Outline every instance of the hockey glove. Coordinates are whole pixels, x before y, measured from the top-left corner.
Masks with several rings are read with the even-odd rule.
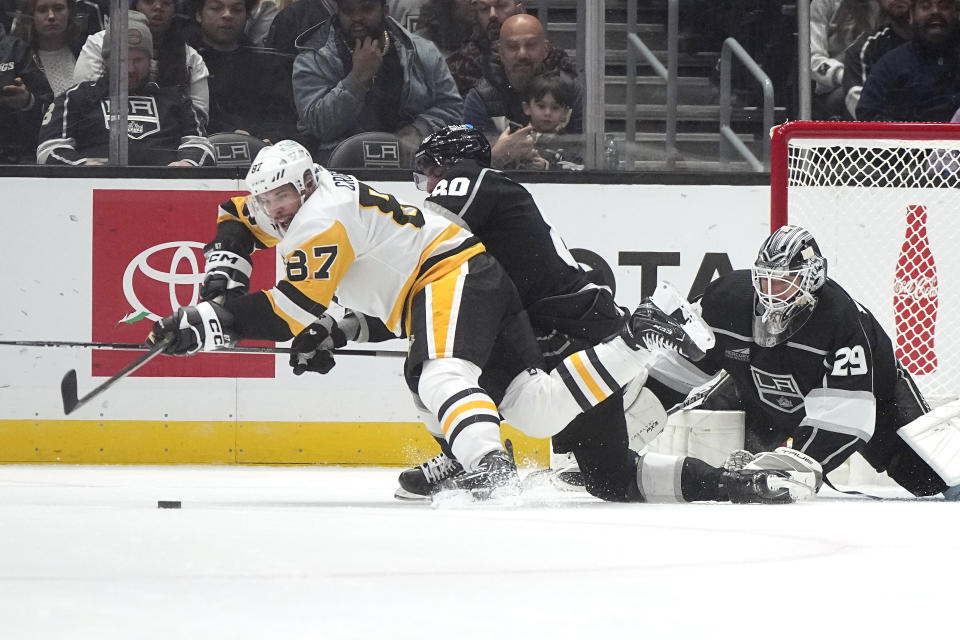
[[[195,306],[181,307],[173,314],[155,323],[146,341],[147,346],[151,346],[171,335],[171,341],[164,350],[165,354],[181,356],[193,355],[199,351],[211,351],[227,346],[232,342],[232,338],[227,332],[233,322],[232,314],[216,303],[203,302]]]
[[[222,304],[228,300],[242,295],[248,292],[250,283],[250,275],[252,271],[252,264],[248,259],[239,254],[226,250],[207,250],[205,254],[205,277],[200,289],[200,299]]]
[[[321,317],[319,321],[309,326],[294,338],[291,346],[294,351],[290,356],[289,363],[295,375],[300,375],[306,371],[312,371],[324,374],[328,373],[335,365],[332,350],[346,345],[347,339],[344,333],[333,318],[325,314]]]

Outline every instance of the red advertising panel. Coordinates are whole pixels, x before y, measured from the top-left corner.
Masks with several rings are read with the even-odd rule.
[[[203,274],[203,246],[214,237],[217,207],[222,202],[241,193],[224,191],[123,190],[97,189],[93,192],[92,340],[112,342],[143,342],[155,321],[173,312],[178,306],[197,304]],[[269,354],[200,354],[190,357],[157,357],[133,375],[152,377],[220,377],[273,378],[276,356]],[[136,352],[92,351],[92,376],[111,376],[136,357]],[[255,252],[251,290],[268,289],[275,284],[275,253],[273,249]]]

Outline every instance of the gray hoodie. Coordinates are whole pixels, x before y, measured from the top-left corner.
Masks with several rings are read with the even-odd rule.
[[[299,54],[294,63],[292,80],[299,130],[317,137],[322,148],[330,148],[343,139],[362,132],[357,122],[357,116],[363,108],[367,89],[354,83],[348,78],[349,68],[338,53],[336,29],[332,28],[333,18],[298,36],[297,43]],[[461,123],[463,102],[452,76],[442,55],[433,43],[409,32],[388,16],[390,31],[399,54],[404,73],[401,101],[402,120],[410,121],[421,134],[425,135],[442,126]]]

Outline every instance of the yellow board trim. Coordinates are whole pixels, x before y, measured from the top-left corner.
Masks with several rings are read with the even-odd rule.
[[[209,421],[90,421],[68,420],[0,420],[0,463],[141,464],[315,464],[405,466],[417,464],[439,453],[439,447],[422,423],[388,422],[263,422]],[[504,424],[500,434],[513,442],[518,465],[530,467],[549,466],[549,440],[531,438]]]

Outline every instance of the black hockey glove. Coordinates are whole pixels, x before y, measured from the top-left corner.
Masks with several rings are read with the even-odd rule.
[[[250,284],[250,275],[252,271],[252,265],[248,258],[228,250],[209,249],[205,254],[205,277],[200,289],[200,299],[222,304],[231,299],[242,295],[248,292]]]
[[[332,350],[346,345],[347,339],[344,333],[337,325],[336,321],[328,315],[323,315],[318,322],[309,326],[294,338],[291,347],[295,352],[290,355],[289,363],[295,375],[300,375],[306,371],[312,371],[324,374],[328,373],[335,365]]]
[[[231,313],[215,303],[203,302],[195,306],[181,307],[173,314],[155,323],[151,332],[146,339],[146,346],[152,346],[171,335],[171,341],[163,352],[170,355],[185,356],[194,354],[201,350],[212,351],[228,345],[232,342],[232,338],[227,332],[234,320]]]

